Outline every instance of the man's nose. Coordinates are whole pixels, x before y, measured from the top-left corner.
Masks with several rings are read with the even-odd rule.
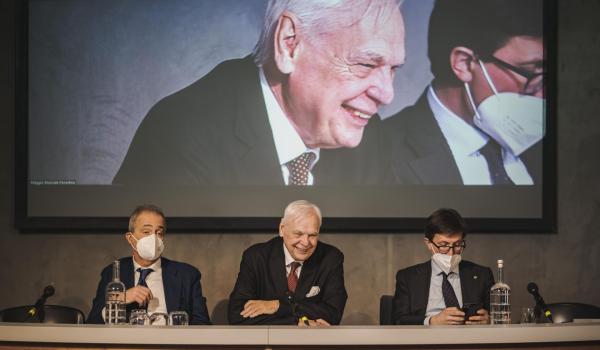
[[[394,97],[394,92],[393,79],[394,75],[392,69],[389,67],[382,67],[373,73],[373,80],[371,86],[367,90],[368,96],[376,100],[380,104],[386,105],[391,103]]]
[[[454,249],[452,248],[450,248],[448,252],[445,254],[450,256],[454,255]]]

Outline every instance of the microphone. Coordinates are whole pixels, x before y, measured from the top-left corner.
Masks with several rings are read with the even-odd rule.
[[[27,311],[28,317],[28,318],[33,317],[37,314],[39,313],[40,315],[40,322],[43,322],[44,315],[43,314],[43,307],[47,299],[48,298],[54,295],[55,291],[54,287],[51,285],[49,285],[44,288],[42,296],[37,300],[33,307],[32,307]]]
[[[552,315],[550,310],[545,303],[542,297],[539,293],[539,289],[536,283],[532,282],[530,282],[527,286],[527,291],[534,297],[536,304],[536,309],[543,311],[545,317],[547,317],[552,323],[553,321]]]

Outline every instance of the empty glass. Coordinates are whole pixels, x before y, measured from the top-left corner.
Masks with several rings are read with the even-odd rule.
[[[535,312],[533,307],[524,307],[522,308],[521,319],[521,324],[535,323],[536,321],[535,316]]]
[[[165,313],[161,313],[157,312],[150,315],[150,324],[154,326],[161,325],[168,325],[168,315]]]
[[[188,320],[188,316],[186,312],[184,311],[172,311],[169,315],[169,324],[172,326],[187,326],[189,321]]]
[[[146,310],[142,309],[135,309],[131,311],[129,321],[130,325],[150,325],[150,319],[147,314]]]

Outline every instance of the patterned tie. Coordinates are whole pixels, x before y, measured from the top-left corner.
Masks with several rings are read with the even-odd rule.
[[[291,265],[291,269],[289,274],[287,278],[288,290],[293,293],[294,293],[297,286],[298,281],[298,277],[296,273],[297,268],[301,265],[297,262],[292,262]]]
[[[446,307],[460,307],[455,293],[452,286],[448,280],[448,276],[446,273],[442,272],[441,273],[443,276],[442,289],[442,293],[444,301],[446,305]],[[451,275],[454,272],[450,272]]]
[[[150,268],[146,269],[138,268],[136,271],[140,273],[139,279],[137,285],[142,285],[140,286],[148,287],[147,282],[146,284],[146,279],[149,274],[154,271],[154,270]]]
[[[501,148],[498,143],[490,139],[485,146],[480,149],[479,151],[486,159],[491,179],[493,185],[512,185],[514,184],[506,172],[502,159]]]
[[[287,165],[290,173],[288,181],[288,185],[304,186],[308,185],[308,176],[310,169],[310,167],[317,156],[312,152],[306,152],[285,164]]]

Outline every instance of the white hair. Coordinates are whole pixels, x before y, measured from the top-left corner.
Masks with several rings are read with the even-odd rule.
[[[306,200],[299,200],[289,203],[284,211],[284,215],[282,221],[287,221],[291,219],[296,219],[301,217],[306,214],[311,213],[317,216],[318,220],[320,226],[322,222],[322,215],[320,210],[318,206]]]
[[[300,22],[298,30],[303,32],[308,37],[315,39],[320,35],[333,32],[345,25],[352,24],[369,15],[381,16],[390,14],[399,7],[402,0],[269,0],[261,33],[259,39],[254,48],[253,53],[255,63],[259,66],[263,66],[273,57],[275,33],[281,15],[286,11],[294,14]]]

